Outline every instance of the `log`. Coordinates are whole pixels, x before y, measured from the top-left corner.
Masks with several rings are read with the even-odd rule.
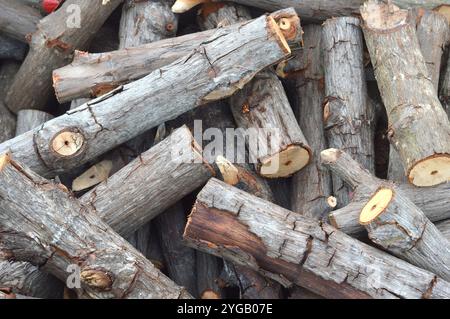
[[[37,110],[27,109],[23,109],[18,112],[17,115],[16,136],[20,135],[38,127],[53,118],[53,116],[45,112]]]
[[[189,298],[190,296],[184,289],[176,285],[156,269],[149,261],[118,235],[104,222],[75,199],[71,195],[64,187],[44,179],[25,167],[11,159],[9,155],[3,155],[0,159],[0,217],[1,239],[11,258],[22,261],[27,261],[39,266],[41,270],[49,271],[63,281],[70,280],[68,266],[75,265],[79,267],[81,287],[76,289],[78,296],[94,298]]]
[[[27,108],[32,109],[44,109],[52,92],[52,70],[65,65],[75,49],[84,48],[92,37],[122,0],[112,0],[104,5],[99,1],[83,0],[67,0],[58,10],[40,20],[36,31],[30,38],[30,50],[12,84],[5,101],[10,110],[16,113],[21,109]],[[77,5],[80,21],[75,21],[71,7]]]
[[[449,22],[444,16],[436,12],[421,9],[417,9],[415,13],[417,16],[417,37],[419,41],[420,48],[424,58],[428,71],[428,75],[432,82],[437,92],[438,89],[441,66],[441,60],[444,49],[448,41],[450,35]],[[399,156],[395,149],[391,146],[389,158],[388,179],[398,182],[407,182],[407,178],[405,175],[405,169]]]
[[[85,52],[75,51],[73,62],[53,72],[53,84],[58,101],[62,103],[81,97],[95,97],[102,93],[134,80],[139,79],[160,68],[167,65],[188,54],[203,43],[207,43],[217,32],[236,31],[244,23],[241,23],[226,27],[221,30],[210,30],[188,34],[174,38],[159,41],[131,48],[99,54],[92,54]],[[284,10],[270,15],[279,21],[284,18],[292,17],[292,10]],[[283,12],[287,14],[278,15]]]
[[[218,30],[215,37],[208,43],[193,51],[190,55],[156,71],[144,78],[119,88],[107,94],[44,124],[41,128],[18,137],[0,145],[1,153],[8,150],[37,173],[46,176],[56,175],[81,165],[103,153],[164,122],[205,103],[228,97],[250,80],[256,73],[290,54],[290,50],[279,28],[273,18],[263,16],[241,27],[239,32],[229,33],[225,30]],[[265,52],[255,60],[255,51]]]
[[[450,240],[450,220],[446,220],[441,222],[436,223],[436,226],[438,229],[447,240]]]
[[[434,273],[445,280],[450,280],[450,243],[429,220],[422,211],[400,192],[395,191],[392,187],[373,185],[364,185],[370,189],[377,189],[372,194],[370,199],[363,208],[359,216],[359,223],[364,225],[372,242],[384,248],[400,258],[406,260],[419,267],[430,271]]]
[[[0,103],[0,142],[3,142],[13,138],[16,125],[16,120],[14,116],[4,104],[1,100]]]
[[[213,168],[202,159],[202,151],[195,142],[192,135],[185,126],[176,131],[163,141],[156,145],[93,189],[82,196],[80,200],[84,205],[93,209],[107,223],[117,232],[126,237],[130,235],[140,227],[196,189],[205,183],[214,173]]]
[[[37,25],[42,16],[39,11],[35,9],[17,2],[18,1],[4,0],[0,0],[0,31],[5,34],[11,37],[19,40],[23,42],[29,42],[29,36],[36,31]]]
[[[282,208],[225,184],[212,178],[199,194],[195,205],[189,218],[184,237],[190,246],[215,255],[221,256],[238,264],[247,266],[288,285],[292,283],[299,285],[328,298],[448,298],[450,284],[433,274],[356,240],[326,224],[300,215]]]
[[[72,185],[72,191],[76,192],[85,190],[90,188],[108,179],[110,175],[113,165],[112,160],[104,160],[97,163],[92,166],[82,174],[73,180]]]
[[[325,133],[329,147],[343,149],[370,171],[374,172],[374,134],[375,116],[373,107],[369,100],[365,78],[363,56],[363,39],[359,19],[350,17],[328,19],[323,25],[322,36],[324,57],[325,91],[326,95],[323,114]],[[338,176],[332,174],[333,194],[337,199],[338,207],[342,207],[349,203],[349,190]]]
[[[200,299],[221,299],[225,298],[224,293],[220,284],[220,277],[223,264],[222,260],[220,259],[200,251],[195,251],[196,258],[197,284],[197,289]]]
[[[411,22],[412,15],[406,10],[401,10],[394,6],[393,10],[387,5],[370,0],[361,9],[364,22],[363,27],[366,41],[375,70],[375,74],[382,98],[387,111],[389,123],[388,137],[391,144],[397,151],[405,168],[408,181],[415,185],[424,187],[436,185],[450,180],[450,123],[438,99],[435,88],[428,75],[428,70],[419,46],[415,29]]]
[[[393,185],[396,192],[401,193],[408,198],[423,211],[430,220],[434,222],[450,218],[450,204],[448,200],[448,194],[450,190],[450,183],[448,183],[428,188],[418,188],[409,184],[396,184],[378,179],[372,175],[367,171],[347,154],[338,150],[332,149],[322,152],[322,163],[340,177],[353,189],[355,194],[351,203],[345,207],[334,211],[330,213],[329,217],[331,224],[340,230],[348,234],[356,235],[363,231],[364,227],[358,223],[360,211],[371,197],[365,186],[375,184],[380,185],[388,183],[387,185]]]
[[[326,149],[328,146],[325,136],[323,117],[323,108],[325,97],[324,77],[322,61],[322,53],[323,51],[321,42],[322,32],[322,26],[313,24],[304,27],[304,47],[295,58],[302,66],[303,71],[295,78],[296,84],[296,98],[298,102],[297,119],[306,139],[310,142],[311,149],[313,150],[312,163],[293,176],[292,201],[292,210],[306,216],[321,220],[325,217],[330,209],[327,199],[332,193],[332,185],[330,173],[323,169],[320,164],[320,150]]]
[[[17,40],[4,35],[0,34],[0,59],[11,59],[19,61],[22,61],[25,57],[27,51],[27,47],[24,43]]]
[[[293,0],[289,1],[283,0],[230,0],[230,1],[245,5],[262,9],[268,11],[274,11],[290,6],[294,7],[301,18],[308,20],[317,22],[326,20],[326,19],[338,16],[350,16],[359,15],[359,8],[366,0],[352,0],[346,1],[324,0]],[[450,5],[450,1],[446,0],[394,0],[391,2],[402,8],[421,7],[431,9],[437,9],[442,7],[446,8]],[[181,13],[190,9],[194,6],[200,3],[206,2],[208,0],[177,0],[173,8],[174,12]],[[222,0],[212,0],[216,2],[222,2]]]
[[[2,61],[0,68],[0,144],[14,137],[15,133],[16,125],[16,118],[9,110],[3,102],[5,96],[7,92],[11,82],[20,65],[17,61]]]

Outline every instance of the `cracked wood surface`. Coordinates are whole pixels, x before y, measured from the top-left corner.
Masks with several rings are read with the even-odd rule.
[[[17,137],[0,145],[0,152],[11,151],[14,156],[37,173],[47,177],[62,173],[87,162],[143,132],[198,106],[213,101],[227,97],[243,86],[264,68],[275,63],[289,55],[290,51],[285,45],[281,45],[281,35],[273,33],[278,27],[271,17],[264,16],[241,26],[238,31],[231,33],[225,30],[217,30],[214,37],[205,44],[192,51],[190,55],[178,60],[170,65],[157,70],[144,78],[119,88],[105,95],[91,101],[57,118],[46,123],[40,128]],[[52,145],[56,137],[70,148],[62,153]],[[265,52],[256,58],[254,52]],[[65,139],[70,136],[73,140]]]
[[[363,51],[363,38],[359,19],[350,17],[328,19],[323,25],[322,34],[322,41],[324,57],[325,91],[326,97],[324,101],[323,118],[326,139],[329,147],[343,149],[370,171],[374,172],[374,110],[369,100],[364,70]],[[349,190],[338,176],[332,175],[333,194],[336,198],[338,207],[343,207],[349,203]]]
[[[287,285],[291,283],[302,286],[325,297],[338,298],[448,298],[450,293],[450,284],[431,273],[358,241],[324,223],[300,215],[282,208],[225,184],[212,178],[199,194],[195,205],[189,218],[184,237],[192,247],[214,254],[241,265],[245,265]]]
[[[87,298],[189,298],[190,296],[184,289],[176,285],[161,273],[142,255],[117,234],[95,214],[73,197],[64,186],[49,181],[37,175],[27,168],[10,159],[9,155],[3,155],[0,160],[0,238],[5,246],[3,250],[10,259],[29,262],[65,281],[71,273],[66,271],[69,265],[74,264],[80,267],[81,288],[77,289],[78,295]]]
[[[322,59],[323,55],[322,40],[322,26],[313,24],[307,25],[304,29],[304,45],[295,58],[301,65],[302,72],[295,78],[296,84],[296,97],[298,101],[297,119],[306,139],[310,142],[311,149],[313,150],[312,163],[293,176],[292,201],[292,210],[299,213],[312,218],[319,219],[326,217],[327,213],[330,209],[326,199],[332,194],[332,183],[330,173],[320,167],[320,151],[327,148],[328,145],[325,137],[323,115],[323,106],[325,98],[325,87],[323,66]]]
[[[437,97],[436,90],[430,77],[429,72],[420,48],[416,30],[411,20],[412,16],[410,12],[394,7],[392,13],[387,5],[372,0],[367,2],[361,10],[364,20],[363,29],[366,41],[374,68],[378,85],[388,116],[388,137],[391,144],[398,153],[409,181],[417,186],[432,186],[446,181],[449,175],[450,155],[450,123]],[[441,168],[428,173],[426,164],[441,161]]]
[[[112,0],[104,6],[101,1],[83,0],[69,0],[64,2],[58,10],[40,20],[37,26],[37,31],[31,35],[30,44],[30,50],[11,86],[5,100],[6,105],[15,113],[22,109],[43,109],[47,107],[47,102],[52,93],[52,70],[65,65],[75,49],[84,48],[109,16],[123,0]],[[77,22],[72,8],[75,4],[80,14],[79,28],[71,25]]]

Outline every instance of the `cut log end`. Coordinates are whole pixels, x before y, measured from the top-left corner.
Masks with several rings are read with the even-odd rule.
[[[207,2],[207,0],[177,0],[173,6],[172,7],[172,12],[177,13],[183,13],[189,10],[195,6],[199,4]]]
[[[450,181],[450,155],[446,154],[440,154],[425,159],[415,164],[410,170],[408,176],[411,183],[416,186],[421,187],[428,187],[438,185]]]
[[[332,163],[336,162],[338,158],[339,158],[342,152],[340,150],[332,148],[331,148],[321,152],[321,161],[324,163]]]
[[[91,167],[81,175],[74,180],[72,184],[72,191],[81,191],[89,188],[98,184],[102,182],[108,178],[112,168],[112,161],[108,160],[103,161],[98,163]]]
[[[365,27],[371,30],[378,31],[385,31],[394,30],[398,28],[408,24],[408,19],[409,15],[408,10],[403,10],[396,6],[392,4],[388,4],[380,2],[376,0],[370,0],[365,3],[361,8],[361,15],[365,23]]]
[[[269,16],[267,18],[267,23],[270,33],[276,38],[277,42],[285,53],[287,54],[291,54],[291,50],[283,32],[273,17]]]
[[[9,164],[11,159],[9,154],[2,154],[4,155],[0,155],[0,173],[4,168],[5,166]]]
[[[337,198],[333,196],[329,196],[327,199],[327,203],[330,208],[335,208],[337,205]]]
[[[84,144],[84,139],[83,135],[77,132],[64,131],[56,135],[53,139],[51,143],[52,150],[59,155],[65,157],[73,156],[77,154],[82,148]]]
[[[230,185],[236,185],[239,181],[239,171],[232,163],[222,156],[218,155],[215,161],[217,163],[216,164],[220,171],[222,175],[224,182]]]
[[[205,290],[201,295],[201,299],[221,299],[219,294],[218,293],[211,290]]]
[[[311,158],[311,152],[307,149],[301,146],[297,145],[292,145],[284,150],[268,158],[262,162],[259,168],[259,174],[267,178],[273,178],[288,177],[292,175],[306,166],[310,162]]]
[[[359,219],[359,223],[362,225],[366,225],[370,223],[381,214],[384,212],[391,202],[394,196],[393,190],[388,188],[380,188],[372,197],[362,210]]]
[[[450,24],[450,5],[441,5],[435,9],[435,11],[446,17]]]
[[[288,41],[292,41],[296,40],[299,36],[299,32],[302,32],[301,36],[303,33],[303,31],[299,29],[300,24],[298,16],[294,16],[292,17],[288,17],[282,18],[278,21],[278,25],[286,40]]]

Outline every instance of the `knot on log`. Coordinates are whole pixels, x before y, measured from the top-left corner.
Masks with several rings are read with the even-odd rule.
[[[111,288],[113,281],[111,277],[107,272],[103,270],[91,269],[86,269],[81,271],[80,276],[82,282],[92,288],[102,290],[108,290]]]
[[[84,136],[76,130],[71,131],[69,130],[64,130],[55,135],[51,142],[51,147],[52,151],[59,155],[63,157],[71,157],[76,155],[82,151],[84,144]]]

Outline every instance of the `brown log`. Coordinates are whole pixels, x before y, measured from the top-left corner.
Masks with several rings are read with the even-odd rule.
[[[322,36],[322,26],[312,24],[304,27],[304,44],[303,48],[295,58],[301,65],[302,72],[295,78],[296,84],[296,91],[298,103],[297,118],[300,126],[310,144],[313,151],[314,149],[312,163],[293,176],[292,201],[292,210],[310,217],[321,220],[331,208],[327,202],[328,197],[332,195],[332,185],[330,173],[320,166],[320,151],[328,147],[325,135],[323,117],[323,107],[325,99],[325,87],[322,58],[323,49],[321,40]]]
[[[58,10],[42,19],[39,23],[36,32],[31,36],[30,45],[30,50],[11,86],[5,101],[10,110],[16,113],[21,109],[44,109],[52,92],[52,73],[53,69],[63,66],[67,61],[75,49],[84,48],[95,33],[102,25],[115,8],[120,4],[123,0],[111,0],[106,5],[99,1],[83,0],[67,0]],[[68,23],[74,19],[73,5],[75,5],[79,13],[79,25],[75,27]]]
[[[405,168],[408,181],[417,186],[433,186],[450,180],[450,123],[437,97],[436,90],[429,76],[429,72],[421,51],[414,26],[411,22],[412,15],[407,10],[403,10],[380,3],[374,0],[370,0],[361,9],[364,22],[363,28],[366,41],[374,67],[375,74],[382,98],[387,111],[389,122],[388,139],[398,153]]]
[[[358,241],[324,223],[300,215],[282,208],[225,184],[212,178],[199,194],[195,205],[189,218],[184,237],[191,246],[249,267],[284,284],[297,284],[325,297],[335,298],[447,298],[450,293],[450,284],[431,273]]]
[[[325,133],[329,147],[342,149],[350,153],[352,157],[372,172],[374,171],[374,110],[369,100],[365,78],[363,56],[363,38],[359,19],[350,17],[328,19],[323,26],[322,35],[324,58],[325,90],[326,96],[323,113]],[[349,190],[338,176],[332,175],[333,194],[337,199],[337,207],[342,207],[349,203]]]
[[[0,31],[9,36],[23,42],[27,42],[30,35],[36,31],[37,25],[42,16],[38,10],[22,4],[16,1],[6,0],[0,0]]]
[[[73,62],[53,72],[53,84],[58,100],[62,103],[81,97],[95,97],[118,86],[141,78],[156,70],[173,62],[180,58],[189,54],[197,47],[208,42],[219,30],[207,30],[209,31],[198,32],[135,47],[101,54],[92,54],[85,52],[76,51]],[[281,22],[283,18],[292,17],[293,10],[283,10],[270,15]],[[240,23],[228,27],[224,27],[222,31],[238,30],[244,23]]]
[[[64,186],[56,184],[44,179],[25,167],[14,161],[7,154],[0,157],[0,199],[0,216],[1,240],[10,256],[16,260],[27,261],[39,266],[41,270],[48,271],[64,281],[69,279],[68,265],[77,265],[80,269],[81,288],[75,289],[80,296],[94,298],[189,298],[190,296],[184,289],[176,285],[161,273],[144,257],[115,232],[95,214],[74,199]]]

